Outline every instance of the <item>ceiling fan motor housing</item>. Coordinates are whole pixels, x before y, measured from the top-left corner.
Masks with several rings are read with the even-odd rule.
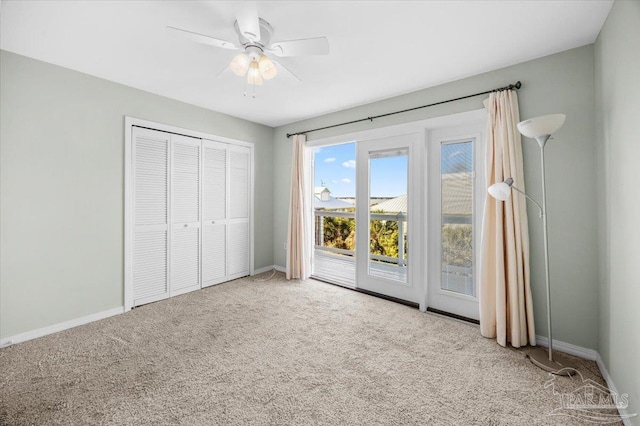
[[[257,61],[263,53],[263,49],[259,46],[255,45],[247,45],[245,48],[245,54],[253,61]]]
[[[234,23],[234,27],[239,39],[240,43],[245,47],[252,46],[257,46],[263,50],[264,50],[264,47],[269,46],[273,33],[273,28],[268,22],[261,18],[259,18],[260,32],[260,40],[253,40],[244,35],[241,31],[237,19]]]

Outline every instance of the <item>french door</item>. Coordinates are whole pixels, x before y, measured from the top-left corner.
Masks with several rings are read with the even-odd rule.
[[[411,134],[358,142],[356,147],[357,163],[356,209],[356,288],[420,304],[422,286],[416,280],[420,262],[421,227],[419,218],[420,214],[420,198],[416,183],[417,168],[416,153],[422,138],[419,133]]]
[[[484,173],[477,173],[482,160],[477,153],[482,152],[482,134],[478,126],[459,126],[431,131],[427,148],[427,186],[428,190],[427,205],[428,212],[427,247],[427,304],[429,308],[477,320],[479,316],[477,281],[477,263],[481,224],[482,210],[484,203]]]
[[[314,216],[315,238],[312,275],[322,280],[419,304],[421,309],[445,312],[472,319],[479,319],[477,272],[481,220],[486,188],[484,177],[482,152],[486,114],[483,110],[423,122],[404,129],[393,136],[386,136],[393,132],[385,129],[383,137],[351,135],[344,144],[322,144],[320,140],[311,146],[323,148],[314,151],[314,178]],[[344,177],[344,169],[339,166],[356,168],[355,194],[345,190],[339,178]],[[321,192],[336,192],[339,199],[322,199]],[[355,144],[355,161],[351,150],[345,148]],[[343,207],[344,201],[353,202],[352,206]]]

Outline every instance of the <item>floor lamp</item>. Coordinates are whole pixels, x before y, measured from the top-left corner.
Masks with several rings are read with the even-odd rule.
[[[516,125],[522,135],[536,140],[540,146],[541,158],[542,188],[542,205],[513,185],[514,181],[511,177],[502,182],[491,185],[488,189],[489,194],[497,200],[506,201],[511,194],[512,189],[522,194],[538,207],[543,222],[546,283],[547,317],[548,331],[548,351],[538,347],[534,348],[529,354],[531,362],[544,370],[563,375],[569,375],[573,373],[573,366],[560,356],[553,354],[551,315],[551,306],[549,260],[546,199],[545,174],[544,148],[551,135],[561,128],[565,120],[565,114],[552,114],[538,117],[520,122]]]

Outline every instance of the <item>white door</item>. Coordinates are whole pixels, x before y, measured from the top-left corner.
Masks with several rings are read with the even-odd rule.
[[[422,285],[416,273],[420,265],[420,233],[422,228],[420,222],[420,197],[416,181],[419,171],[415,158],[422,137],[419,133],[365,141],[357,141],[356,230],[356,286],[360,289],[419,304],[422,291]],[[379,244],[383,239],[394,242],[395,249],[389,249],[389,244]]]
[[[479,313],[477,286],[477,246],[479,246],[482,211],[485,196],[482,183],[484,176],[476,170],[482,159],[478,154],[482,152],[482,131],[476,126],[460,126],[455,128],[437,130],[432,132],[429,138],[427,153],[428,161],[428,243],[428,272],[427,307],[433,310],[449,313],[472,319],[479,320]]]
[[[171,215],[170,258],[170,292],[172,296],[200,288],[200,184],[201,180],[200,161],[201,139],[172,134],[171,139]]]
[[[229,205],[227,265],[228,269],[228,280],[248,275],[250,271],[250,224],[251,186],[251,152],[249,148],[239,146],[229,145]]]
[[[157,124],[127,117],[125,121],[130,137],[125,139],[125,307],[127,309],[229,280],[249,275],[252,267],[253,171],[252,146],[235,141],[219,142],[202,139],[192,132],[177,128],[164,131],[149,129]]]
[[[202,233],[202,286],[204,287],[225,281],[227,276],[227,237],[228,221],[227,208],[229,204],[229,187],[228,144],[207,140],[203,140],[202,150],[203,162],[203,178],[202,201],[203,210]]]
[[[131,174],[133,235],[131,267],[131,279],[133,290],[133,305],[135,306],[166,298],[169,294],[167,253],[168,247],[168,179],[170,135],[166,133],[137,127],[133,127],[132,138]]]

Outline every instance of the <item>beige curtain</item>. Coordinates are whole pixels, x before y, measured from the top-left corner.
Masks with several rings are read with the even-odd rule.
[[[480,278],[479,289],[481,334],[486,337],[495,338],[500,345],[505,346],[509,341],[514,348],[530,344],[535,345],[535,332],[532,299],[530,287],[529,240],[526,207],[526,198],[513,190],[511,198],[504,202],[495,199],[487,194],[482,225],[482,246],[480,260]],[[502,91],[492,93],[484,102],[488,115],[486,150],[486,161],[487,187],[510,177],[514,178],[514,186],[524,191],[524,181],[521,137],[516,126],[519,121],[519,112],[516,91]]]
[[[288,227],[286,273],[286,279],[307,279],[310,274],[310,230],[308,220],[309,203],[307,198],[309,181],[305,167],[306,162],[305,153],[306,135],[293,135],[293,149],[291,175],[291,188]]]

